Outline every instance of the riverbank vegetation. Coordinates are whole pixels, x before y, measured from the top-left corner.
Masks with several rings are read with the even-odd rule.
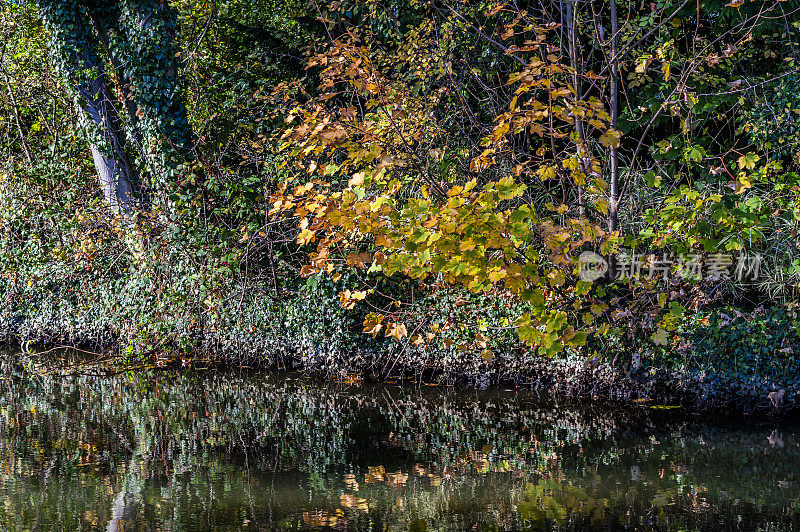
[[[693,402],[740,401],[777,408],[798,399],[800,251],[796,239],[800,210],[800,70],[800,2],[786,1],[469,2],[458,0],[207,1],[203,0],[38,0],[2,5],[0,224],[0,328],[7,339],[34,345],[81,345],[116,354],[129,363],[205,360],[294,367],[331,372],[461,379],[480,385],[507,380],[575,394],[626,397],[660,396]]]

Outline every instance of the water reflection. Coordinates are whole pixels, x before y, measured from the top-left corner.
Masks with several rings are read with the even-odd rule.
[[[459,393],[440,388],[380,387],[314,384],[302,378],[251,373],[194,371],[101,377],[48,375],[27,371],[12,357],[0,360],[3,378],[0,382],[0,527],[7,530],[38,529],[166,529],[170,530],[307,529],[391,530],[652,529],[796,529],[800,522],[800,440],[796,429],[768,422],[737,427],[707,424],[672,413],[646,409],[582,408],[505,392]]]

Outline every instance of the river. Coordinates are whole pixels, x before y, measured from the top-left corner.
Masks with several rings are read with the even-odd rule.
[[[592,405],[558,402],[511,390],[461,391],[443,387],[406,384],[361,385],[357,382],[315,382],[300,375],[225,370],[143,371],[110,375],[42,373],[16,356],[0,358],[0,528],[7,530],[306,530],[329,528],[340,530],[797,530],[800,525],[800,429],[764,411],[738,420],[714,419],[656,405]]]

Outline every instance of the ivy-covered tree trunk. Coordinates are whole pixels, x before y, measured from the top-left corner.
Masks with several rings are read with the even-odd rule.
[[[42,17],[51,32],[51,54],[58,70],[71,86],[87,123],[92,154],[106,200],[114,211],[129,214],[133,209],[135,195],[139,205],[143,204],[144,195],[140,183],[155,191],[169,181],[180,165],[194,159],[191,134],[185,103],[179,81],[174,42],[176,17],[168,3],[156,0],[36,0]],[[117,77],[118,96],[114,97],[102,53]],[[124,124],[117,109],[123,109],[128,120]],[[139,177],[134,172],[134,166],[139,169]]]
[[[110,96],[101,65],[90,66],[91,54],[87,51],[86,58],[89,71],[98,73],[88,83],[79,85],[78,89],[84,103],[85,114],[102,136],[99,142],[93,142],[90,147],[102,190],[108,204],[114,211],[129,215],[133,209],[133,189],[134,177],[130,162],[124,148],[124,137],[113,101]]]
[[[90,25],[84,8],[73,2],[62,2],[50,0],[40,0],[38,5],[42,16],[51,32],[51,54],[58,69],[72,84],[78,105],[86,122],[92,156],[105,199],[113,211],[127,215],[132,212],[134,204],[134,186],[135,180],[130,159],[125,149],[125,138],[120,120],[107,81],[107,74],[98,49],[96,36]]]
[[[111,61],[121,65],[120,75],[125,85],[126,96],[132,102],[135,111],[130,123],[136,128],[137,154],[141,156],[141,163],[146,168],[150,186],[156,189],[168,181],[179,165],[194,160],[192,131],[189,125],[185,100],[178,73],[176,37],[177,15],[168,3],[160,0],[101,0],[102,8],[92,10],[102,25],[108,29],[108,47]]]

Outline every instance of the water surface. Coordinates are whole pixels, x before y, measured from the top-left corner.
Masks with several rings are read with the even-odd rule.
[[[463,392],[431,386],[321,384],[296,376],[237,371],[157,371],[109,376],[43,374],[22,366],[19,357],[0,358],[0,528],[6,530],[240,530],[302,530],[326,528],[341,530],[797,530],[800,525],[800,431],[761,412],[746,422],[725,422],[647,407],[585,406],[541,400],[529,394],[506,391]]]

